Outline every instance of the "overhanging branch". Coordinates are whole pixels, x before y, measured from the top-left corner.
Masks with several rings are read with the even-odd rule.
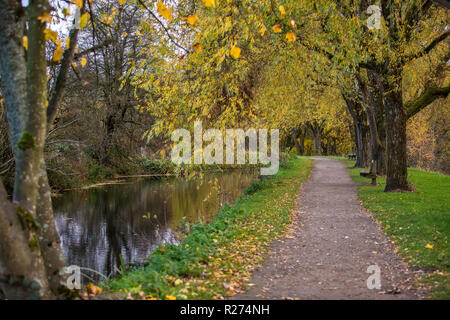
[[[427,46],[422,50],[412,55],[406,56],[403,60],[404,65],[412,60],[422,57],[427,54],[432,50],[440,43],[446,39],[450,34],[450,29],[449,29],[436,38]]]
[[[407,114],[407,118],[411,118],[427,106],[432,103],[436,100],[440,98],[446,98],[450,91],[450,86],[445,86],[447,87],[440,88],[436,86],[432,86],[424,91],[421,96],[414,100],[410,101],[405,104],[406,114]]]

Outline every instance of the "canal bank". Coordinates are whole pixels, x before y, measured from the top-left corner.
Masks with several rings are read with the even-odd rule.
[[[269,245],[273,240],[283,235],[291,222],[291,216],[299,186],[309,177],[312,160],[293,156],[280,166],[280,170],[277,175],[253,183],[233,205],[222,208],[216,218],[209,224],[196,225],[179,245],[172,244],[160,245],[150,256],[143,266],[124,271],[114,279],[103,283],[104,294],[101,298],[106,298],[111,295],[115,298],[152,299],[219,299],[234,295],[250,286],[249,280],[252,270],[261,263]]]

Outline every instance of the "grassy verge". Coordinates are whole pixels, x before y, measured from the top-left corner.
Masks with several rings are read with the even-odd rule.
[[[126,271],[121,276],[103,284],[106,290],[124,292],[135,298],[160,299],[218,299],[235,294],[240,289],[246,289],[252,269],[263,262],[263,255],[272,241],[282,235],[291,221],[292,210],[300,184],[306,180],[309,174],[312,161],[304,158],[293,157],[288,161],[282,164],[277,175],[255,183],[246,190],[245,194],[240,197],[233,206],[223,208],[212,224],[196,226],[180,245],[161,246],[150,256],[144,267]]]
[[[428,273],[420,282],[430,289],[431,297],[437,299],[450,299],[450,212],[449,208],[450,198],[450,176],[413,169],[408,169],[408,180],[413,183],[418,191],[411,193],[384,193],[385,178],[378,179],[378,187],[362,186],[358,189],[359,196],[367,209],[372,212],[382,224],[386,232],[396,244],[401,255],[408,261],[411,266],[424,269]],[[359,173],[361,169],[349,169],[350,174],[355,182],[368,183],[367,179],[360,177]],[[355,162],[346,160],[347,167],[351,168]]]

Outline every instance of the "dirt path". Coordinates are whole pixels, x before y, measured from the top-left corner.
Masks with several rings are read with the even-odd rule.
[[[340,161],[320,158],[316,158],[310,180],[302,186],[298,201],[298,214],[294,219],[292,230],[287,237],[277,241],[272,245],[266,263],[254,272],[251,282],[255,284],[247,293],[237,295],[232,299],[418,299],[417,293],[409,286],[413,275],[395,252],[392,244],[369,213],[365,211],[357,197],[356,185],[351,179],[345,167]],[[372,265],[378,265],[381,271],[381,289],[368,290],[367,285],[368,274],[366,269]]]

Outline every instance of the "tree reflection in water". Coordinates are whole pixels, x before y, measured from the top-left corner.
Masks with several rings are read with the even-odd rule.
[[[121,267],[121,258],[124,264],[141,263],[161,243],[177,243],[174,232],[184,216],[188,222],[210,222],[224,204],[234,202],[255,177],[254,172],[230,171],[219,175],[213,174],[188,181],[181,179],[168,179],[158,180],[144,179],[131,181],[125,184],[118,184],[85,190],[72,191],[54,199],[56,226],[61,238],[62,246],[68,265],[74,265],[95,270],[101,274],[109,276]],[[83,270],[84,273],[95,281],[103,280],[101,276],[94,272]],[[88,282],[88,279],[83,277],[83,282]]]

